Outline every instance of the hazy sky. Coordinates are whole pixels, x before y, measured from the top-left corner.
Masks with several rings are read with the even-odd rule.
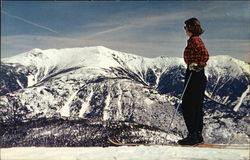
[[[126,52],[148,57],[167,56],[182,57],[187,38],[184,33],[183,26],[186,19],[197,16],[206,32],[201,36],[211,56],[216,55],[230,55],[245,61],[250,62],[249,51],[249,12],[250,2],[246,1],[166,1],[149,2],[147,1],[117,2],[89,2],[87,1],[83,2],[77,1],[73,2],[53,1],[36,1],[30,2],[6,1],[2,3],[1,18],[1,57],[8,57],[36,48],[44,49],[53,48],[64,48],[94,46],[100,45],[108,47],[112,49]]]

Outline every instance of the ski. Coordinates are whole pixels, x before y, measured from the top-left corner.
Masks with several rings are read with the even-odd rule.
[[[181,146],[183,145],[173,144],[151,144],[135,143],[124,143],[117,140],[116,140],[109,138],[108,137],[108,141],[114,145],[119,146],[166,146],[183,147],[190,147],[205,148],[209,148],[226,149],[233,149],[248,150],[249,148],[249,146],[236,146],[232,145],[218,144],[205,144],[189,145],[185,145]]]
[[[149,144],[135,143],[123,143],[117,140],[114,140],[110,138],[108,138],[108,141],[115,145],[120,146],[141,146],[139,145],[148,146],[157,146],[161,145],[168,146],[178,146],[175,144]]]

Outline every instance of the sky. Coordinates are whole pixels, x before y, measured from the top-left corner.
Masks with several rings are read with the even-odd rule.
[[[179,57],[183,57],[183,53],[188,38],[185,34],[183,29],[184,21],[192,17],[199,18],[202,28],[206,31],[201,36],[211,56],[220,55],[228,55],[237,58],[246,62],[250,62],[249,40],[250,30],[249,13],[250,1],[126,1],[121,2],[115,1],[111,2],[105,1],[100,2],[78,1],[2,1],[1,20],[1,58],[10,57],[30,50],[34,48],[46,49],[55,48],[65,48],[95,46],[104,46],[116,50],[151,58],[160,56]]]

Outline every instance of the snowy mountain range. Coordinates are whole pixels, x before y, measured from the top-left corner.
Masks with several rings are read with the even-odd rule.
[[[156,127],[160,130],[167,130],[168,124],[181,95],[184,83],[184,77],[186,66],[182,58],[172,57],[165,57],[147,58],[128,53],[120,52],[101,46],[95,46],[93,47],[57,49],[48,49],[46,50],[36,49],[8,58],[3,58],[1,61],[0,111],[1,123],[8,128],[8,124],[14,121],[20,122],[43,118],[48,119],[56,119],[64,117],[70,120],[89,119],[102,122],[123,122],[136,123],[148,126]],[[208,80],[204,107],[205,113],[205,120],[204,137],[207,142],[226,143],[245,143],[249,141],[250,131],[249,125],[250,120],[249,116],[250,96],[250,65],[244,62],[229,56],[211,56],[205,70]],[[184,123],[180,111],[174,121],[170,134],[181,137],[186,132]],[[41,135],[37,131],[33,136]],[[51,127],[51,131],[55,132],[55,128]],[[6,136],[7,131],[1,134]]]

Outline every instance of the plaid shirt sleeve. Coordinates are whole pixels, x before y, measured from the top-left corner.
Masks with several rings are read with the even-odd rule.
[[[192,36],[188,41],[187,47],[185,48],[184,53],[184,59],[186,64],[196,63],[200,66],[203,67],[207,66],[206,65],[207,60],[208,62],[209,56],[207,49],[206,49],[204,44],[202,40],[201,40],[199,36]]]

